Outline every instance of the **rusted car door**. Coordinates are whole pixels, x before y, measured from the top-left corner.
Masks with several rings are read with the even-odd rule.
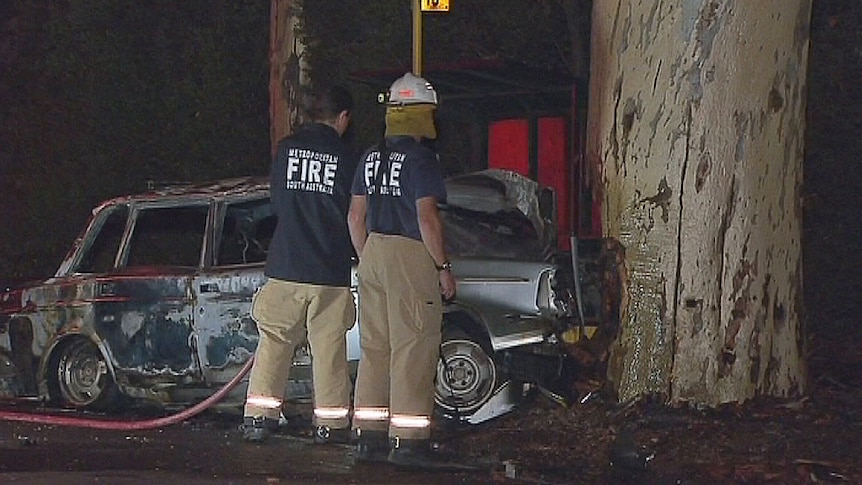
[[[196,339],[196,349],[205,381],[210,384],[219,384],[229,381],[253,354],[257,345],[258,336],[255,325],[249,314],[252,299],[255,289],[263,283],[263,269],[261,264],[255,267],[214,268],[200,272],[191,285],[197,295],[195,306],[194,322]]]
[[[101,332],[108,343],[117,366],[133,380],[144,379],[139,383],[147,388],[147,381],[157,382],[168,375],[185,377],[186,382],[201,380],[201,370],[194,347],[193,313],[194,297],[192,282],[202,259],[210,203],[204,199],[181,205],[169,200],[139,204],[133,207],[132,220],[121,253],[119,268],[112,278],[102,283],[103,294],[113,293],[117,298],[110,324],[104,325]]]
[[[248,196],[230,198],[221,202],[215,207],[210,225],[212,236],[203,269],[199,272],[192,283],[192,288],[196,295],[194,322],[198,357],[207,383],[218,384],[229,381],[256,350],[258,338],[256,327],[250,316],[250,308],[254,293],[264,282],[264,267],[268,245],[275,225],[275,219],[270,212],[268,195],[264,192]]]

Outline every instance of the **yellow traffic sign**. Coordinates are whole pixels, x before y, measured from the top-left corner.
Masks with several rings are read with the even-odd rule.
[[[449,12],[449,0],[420,0],[422,12]]]

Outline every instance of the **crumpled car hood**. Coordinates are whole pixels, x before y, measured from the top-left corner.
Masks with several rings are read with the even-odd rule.
[[[447,201],[439,207],[445,225],[448,253],[454,257],[508,258],[532,261],[543,261],[552,253],[556,239],[555,226],[541,215],[539,203],[540,187],[537,182],[511,171],[495,169],[490,169],[452,177],[446,179]]]

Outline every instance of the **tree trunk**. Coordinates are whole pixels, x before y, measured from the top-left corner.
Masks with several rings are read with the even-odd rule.
[[[303,47],[296,34],[296,30],[298,19],[296,6],[294,0],[271,0],[269,61],[270,69],[270,116],[271,148],[274,155],[278,141],[291,133],[293,128],[298,123],[299,111],[298,95],[300,87],[305,81],[303,66]]]
[[[572,57],[569,68],[572,74],[576,77],[586,79],[589,74],[589,14],[591,6],[589,2],[562,0],[561,7],[565,13],[569,28],[569,33],[571,45]]]
[[[633,0],[595,0],[593,8],[590,94],[587,151],[588,162],[600,178],[604,234],[624,247],[619,329],[608,364],[608,382],[621,401],[655,394],[672,403],[687,402],[700,405],[740,402],[757,395],[794,396],[806,391],[802,297],[801,220],[800,194],[801,190],[810,12],[812,0],[668,0],[660,2]]]

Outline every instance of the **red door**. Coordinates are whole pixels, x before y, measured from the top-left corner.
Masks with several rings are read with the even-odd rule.
[[[558,247],[563,250],[569,249],[569,235],[571,227],[571,210],[570,197],[572,186],[567,121],[564,117],[544,117],[536,120],[536,138],[535,145],[531,145],[530,132],[530,119],[510,119],[495,121],[489,124],[488,153],[488,168],[507,169],[534,179],[540,184],[554,189],[557,196],[557,209]],[[531,164],[531,146],[535,146],[536,162]]]

